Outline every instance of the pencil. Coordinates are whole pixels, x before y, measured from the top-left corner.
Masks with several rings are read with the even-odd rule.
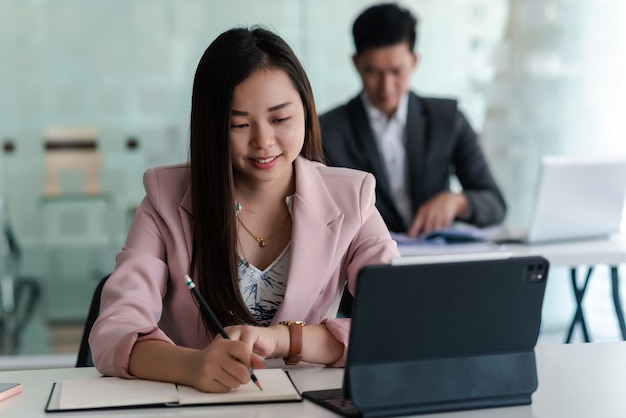
[[[184,279],[186,280],[186,284],[199,304],[204,313],[207,315],[222,337],[226,339],[230,339],[229,335],[228,335],[218,319],[215,315],[210,307],[206,301],[199,292],[194,283],[188,274],[184,274]],[[254,373],[252,368],[250,374],[251,379],[256,386],[261,390],[263,390],[261,385]]]

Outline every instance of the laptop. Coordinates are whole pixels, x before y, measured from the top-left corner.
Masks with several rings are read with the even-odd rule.
[[[607,158],[560,156],[547,156],[542,159],[532,215],[529,228],[496,228],[490,237],[493,241],[501,243],[532,243],[564,240],[598,238],[607,236],[620,231],[626,196],[626,158]]]
[[[538,388],[534,349],[538,337],[543,299],[549,266],[548,261],[539,255],[482,260],[419,264],[365,266],[359,272],[342,388],[303,392],[303,397],[344,416],[380,417],[526,404],[531,403],[531,394]]]

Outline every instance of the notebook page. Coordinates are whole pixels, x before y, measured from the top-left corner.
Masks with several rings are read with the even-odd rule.
[[[263,392],[256,387],[252,381],[245,385],[226,393],[205,393],[188,386],[178,385],[179,401],[180,405],[191,404],[231,404],[253,402],[273,402],[278,401],[301,400],[300,395],[294,386],[287,374],[281,369],[255,369],[255,374],[263,388]]]
[[[98,378],[64,379],[61,384],[61,391],[59,399],[59,409],[76,409],[97,408],[119,406],[146,405],[175,403],[179,400],[175,384],[139,379],[126,379],[115,377],[98,377]]]

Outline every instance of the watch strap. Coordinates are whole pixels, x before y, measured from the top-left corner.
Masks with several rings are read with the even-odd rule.
[[[302,355],[302,338],[304,323],[303,321],[283,321],[279,323],[286,326],[287,326],[289,330],[290,336],[290,344],[288,353],[287,357],[283,359],[286,365],[296,365],[300,362]]]

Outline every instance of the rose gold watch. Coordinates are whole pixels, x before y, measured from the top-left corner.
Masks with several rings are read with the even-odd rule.
[[[303,321],[281,321],[280,324],[288,327],[290,334],[290,344],[288,353],[287,357],[283,359],[286,365],[296,365],[300,362],[302,354],[302,336],[303,328],[305,324]]]

